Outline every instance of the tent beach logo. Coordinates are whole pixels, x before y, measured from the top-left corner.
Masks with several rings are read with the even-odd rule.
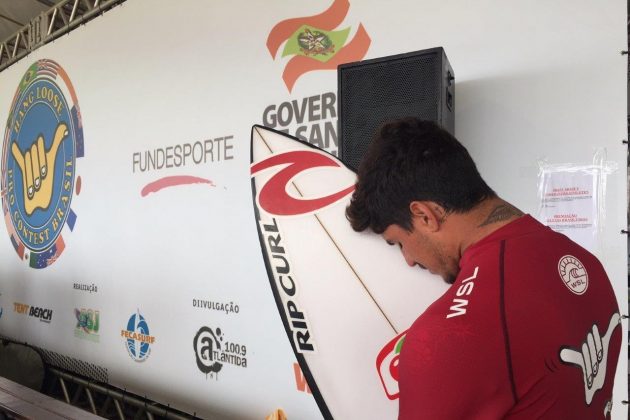
[[[47,323],[51,323],[53,314],[53,310],[52,309],[35,306],[18,302],[14,302],[14,312],[22,315],[26,315],[32,317],[37,318],[41,321]]]
[[[272,57],[276,59],[280,45],[286,41],[285,46],[281,54],[282,57],[293,56],[284,67],[283,78],[287,88],[291,92],[298,78],[307,72],[319,70],[335,70],[339,64],[360,60],[364,58],[370,45],[371,40],[362,24],[359,25],[353,38],[348,40],[351,28],[336,29],[347,16],[350,5],[349,0],[334,0],[331,6],[321,14],[284,20],[275,25],[268,36],[266,45]]]
[[[32,268],[44,268],[55,262],[66,248],[62,233],[64,226],[73,231],[77,217],[71,206],[73,196],[80,194],[81,178],[76,176],[76,159],[84,156],[82,121],[75,91],[65,70],[54,61],[43,59],[32,64],[23,76],[13,99],[5,131],[2,153],[2,170],[1,174],[2,208],[11,242],[20,259],[26,260]]]

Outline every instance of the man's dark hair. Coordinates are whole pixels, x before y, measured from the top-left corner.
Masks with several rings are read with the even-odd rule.
[[[455,212],[459,213],[466,212],[485,199],[496,196],[495,192],[483,180],[466,148],[449,133],[433,122],[410,117],[387,122],[378,130],[358,170],[358,178],[351,202],[346,211],[346,215],[355,231],[362,231],[369,228],[376,233],[382,233],[389,225],[396,224],[408,231],[412,230],[411,215],[409,204],[413,201],[432,201],[444,208],[447,213]]]

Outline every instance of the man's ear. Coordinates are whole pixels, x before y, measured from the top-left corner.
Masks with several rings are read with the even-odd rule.
[[[415,228],[425,232],[435,232],[439,230],[443,219],[444,213],[443,209],[440,206],[433,202],[427,201],[412,201],[409,206],[412,217],[412,223]]]

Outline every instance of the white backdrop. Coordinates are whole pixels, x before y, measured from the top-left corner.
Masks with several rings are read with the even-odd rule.
[[[274,26],[283,20],[321,14],[332,4],[332,0],[255,2],[186,0],[182,1],[129,0],[99,18],[40,49],[0,74],[0,121],[7,121],[14,93],[27,68],[38,59],[53,59],[66,70],[78,96],[85,139],[85,157],[76,162],[83,187],[71,204],[78,217],[74,231],[64,236],[67,248],[56,262],[42,270],[31,269],[18,258],[7,234],[0,242],[0,333],[106,368],[112,384],[190,412],[238,418],[260,418],[281,405],[294,418],[316,418],[320,415],[311,395],[298,389],[293,369],[294,358],[268,287],[255,227],[249,181],[249,140],[251,124],[263,122],[265,108],[312,97],[332,99],[336,96],[336,71],[316,69],[296,78],[291,90],[281,76],[292,57],[282,57],[283,44],[273,57],[265,43]],[[627,49],[626,2],[477,0],[469,3],[439,0],[400,0],[388,2],[354,1],[334,29],[350,28],[349,41],[363,25],[370,39],[366,53],[355,59],[379,57],[443,45],[456,74],[456,135],[468,148],[487,182],[503,197],[526,212],[536,214],[537,160],[544,159],[551,163],[590,163],[595,148],[607,148],[608,158],[621,168],[608,177],[603,245],[599,255],[615,287],[622,313],[627,314],[627,244],[620,232],[626,225],[626,131],[626,59],[619,51]],[[229,157],[173,168],[134,173],[134,153],[229,136]],[[221,328],[224,339],[248,347],[247,367],[225,364],[221,372],[211,377],[197,370],[192,340],[201,327]],[[334,153],[336,116],[312,107],[300,123],[295,116],[284,128],[299,132]],[[137,364],[128,356],[121,330],[138,310],[146,319],[155,342],[146,361]],[[75,307],[100,310],[99,344],[74,337]],[[142,196],[141,189],[158,178],[177,175],[199,176],[214,182],[177,187]],[[614,397],[614,418],[628,418],[620,400],[627,398],[627,347],[622,346]],[[48,325],[14,312],[14,301],[53,309],[53,321]],[[193,306],[193,299],[239,305],[239,314]],[[97,285],[97,293],[75,290],[74,283]],[[625,319],[623,342],[627,342],[627,323]]]

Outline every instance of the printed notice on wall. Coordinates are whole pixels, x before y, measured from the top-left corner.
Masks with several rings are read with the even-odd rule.
[[[540,164],[538,191],[538,220],[554,230],[564,234],[591,252],[597,254],[599,250],[600,233],[603,223],[606,175],[615,168],[609,167],[610,162],[604,163],[605,151],[599,151],[594,158],[594,165],[584,165],[558,164],[555,165]]]

